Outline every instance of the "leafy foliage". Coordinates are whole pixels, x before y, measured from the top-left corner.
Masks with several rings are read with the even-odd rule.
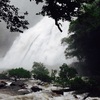
[[[33,66],[32,69],[33,67],[32,73],[34,74],[34,78],[39,79],[42,81],[46,82],[50,82],[52,80],[50,78],[48,69],[46,69],[46,68],[43,64],[43,63],[34,62]]]
[[[73,18],[74,17],[80,16],[81,14],[82,13],[83,13],[82,7],[84,4],[85,3],[90,3],[94,1],[95,0],[35,0],[37,4],[43,2],[44,4],[42,8],[42,11],[39,13],[37,14],[42,14],[43,16],[47,16],[52,17],[55,21],[55,23],[58,27],[61,32],[62,32],[61,27],[60,29],[60,24],[57,22],[60,20],[66,21],[65,20],[71,21]]]
[[[77,77],[72,80],[70,80],[70,88],[74,90],[85,90],[86,92],[87,86],[87,85],[85,81],[80,77]]]
[[[29,24],[27,20],[23,20],[25,19],[25,15],[21,16],[20,14],[19,16],[19,8],[15,7],[14,5],[10,5],[10,0],[0,0],[0,17],[1,21],[0,19],[1,22],[2,20],[6,22],[7,24],[7,29],[10,29],[11,32],[23,32],[21,29],[21,28],[26,29],[28,29],[27,25]]]
[[[85,13],[80,16],[77,20],[71,22],[69,30],[70,34],[70,36],[66,39],[63,40],[69,44],[69,45],[65,52],[67,58],[68,57],[72,57],[76,56],[79,60],[79,61],[84,62],[87,66],[88,67],[90,68],[92,74],[93,73],[95,75],[99,75],[100,73],[99,74],[100,68],[100,62],[99,64],[100,60],[99,61],[100,53],[100,44],[99,46],[100,41],[99,36],[100,38],[100,0],[96,0],[96,1],[91,4],[92,5],[87,5],[84,7]]]
[[[60,68],[60,70],[59,74],[60,78],[64,79],[62,78],[70,79],[75,77],[77,73],[77,72],[74,68],[70,67],[69,68],[67,64],[63,64]]]
[[[64,87],[68,85],[70,80],[71,79],[75,77],[76,77],[77,71],[73,68],[68,67],[68,65],[67,64],[63,64],[60,68],[59,75],[58,80],[57,78],[58,83],[62,85]]]
[[[76,77],[72,80],[70,80],[70,87],[69,85],[70,89],[75,90],[77,91],[75,92],[80,94],[81,93],[89,93],[88,97],[89,96],[95,96],[95,97],[99,96],[100,90],[100,81],[99,82],[97,81],[100,80],[100,79],[100,78],[98,79],[96,78],[98,77],[92,78],[94,77],[89,78],[85,77]]]
[[[14,77],[15,79],[16,81],[18,77],[19,79],[22,78],[30,78],[31,76],[30,72],[29,71],[22,68],[15,68],[17,69],[12,69],[8,71],[9,78],[10,77]]]

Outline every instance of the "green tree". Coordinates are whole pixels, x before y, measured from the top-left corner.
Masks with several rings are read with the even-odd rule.
[[[69,87],[74,90],[80,90],[84,92],[85,90],[85,93],[88,88],[87,85],[89,84],[87,83],[80,77],[75,77],[74,79],[70,81],[70,83]]]
[[[51,79],[50,78],[48,69],[43,65],[43,63],[34,62],[33,66],[32,69],[33,67],[32,73],[34,74],[34,78],[39,79],[42,81],[49,82]]]
[[[70,33],[70,37],[67,39],[65,39],[69,45],[65,52],[67,58],[68,57],[72,57],[76,56],[79,60],[80,61],[86,65],[88,67],[90,67],[91,73],[97,74],[100,75],[99,70],[100,72],[100,63],[99,65],[100,59],[99,61],[100,53],[100,49],[99,40],[100,34],[99,36],[100,30],[100,0],[34,0],[32,1],[36,1],[37,5],[39,3],[44,3],[42,10],[39,14],[42,14],[43,16],[47,16],[46,15],[54,19],[55,21],[55,23],[58,27],[60,31],[62,31],[60,27],[60,23],[57,21],[61,20],[65,21],[66,20],[71,21],[69,32]],[[31,1],[33,0],[29,0]],[[75,19],[76,17],[76,21]]]
[[[44,3],[43,8],[42,6],[42,11],[39,13],[37,14],[42,14],[43,16],[47,16],[52,17],[55,21],[55,23],[58,27],[61,32],[62,32],[61,27],[60,29],[60,24],[57,22],[60,20],[64,20],[62,21],[68,20],[69,21],[73,20],[73,17],[77,17],[81,15],[83,12],[83,6],[89,3],[91,3],[96,0],[34,0],[32,1],[36,1],[37,5],[39,3]],[[29,0],[31,1],[33,0]]]
[[[25,29],[29,28],[26,26],[29,24],[27,20],[23,20],[25,19],[25,14],[26,14],[25,12],[23,16],[19,15],[19,8],[15,7],[14,5],[10,5],[10,0],[0,0],[0,23],[2,20],[6,22],[7,26],[7,30],[8,29],[12,32],[24,32],[20,29],[22,28]]]
[[[68,79],[68,80],[75,77],[77,73],[77,72],[74,68],[70,67],[68,67],[68,65],[64,63],[60,68],[59,77],[63,79]]]
[[[92,74],[95,75],[100,75],[100,58],[99,60],[100,54],[100,44],[99,46],[100,41],[99,36],[100,38],[100,0],[95,0],[95,2],[94,2],[90,5],[88,5],[84,7],[85,13],[83,14],[78,18],[74,21],[71,22],[69,30],[70,35],[67,39],[63,39],[63,42],[67,42],[69,44],[68,47],[65,52],[67,58],[68,57],[72,57],[76,56],[80,62],[84,63],[89,69]]]
[[[77,73],[77,71],[73,68],[68,67],[68,65],[66,64],[64,64],[60,67],[59,76],[58,82],[64,87],[68,85],[70,80],[71,79],[75,77]]]
[[[17,69],[12,69],[8,71],[8,76],[10,77],[14,77],[15,79],[16,82],[18,80],[16,79],[25,78],[30,78],[31,77],[31,73],[27,70],[22,68],[15,68]]]

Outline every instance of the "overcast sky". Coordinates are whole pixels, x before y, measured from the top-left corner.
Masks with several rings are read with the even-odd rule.
[[[42,16],[36,15],[37,12],[41,11],[41,9],[42,5],[40,4],[41,5],[36,5],[35,2],[32,1],[31,3],[30,0],[11,0],[11,4],[14,4],[15,6],[20,8],[20,9],[19,13],[22,14],[26,11],[28,11],[29,15],[28,13],[28,16],[26,16],[26,20],[27,18],[30,24],[29,27],[31,27],[35,25],[35,24],[41,20]],[[8,32],[10,31],[6,29],[6,25],[3,21],[1,24],[0,22],[0,57],[3,57],[9,49],[11,46],[16,37],[20,34],[18,33],[14,33]]]

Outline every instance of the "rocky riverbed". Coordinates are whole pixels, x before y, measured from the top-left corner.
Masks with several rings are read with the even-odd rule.
[[[7,83],[4,87],[0,87],[0,100],[100,100],[100,98],[96,97],[87,97],[88,93],[80,94],[74,94],[74,91],[70,91],[68,90],[70,89],[66,88],[67,91],[64,90],[64,92],[62,92],[62,88],[61,87],[57,87],[52,84],[44,83],[38,80],[28,80],[26,81],[16,82],[6,81]],[[1,86],[2,81],[0,84]]]

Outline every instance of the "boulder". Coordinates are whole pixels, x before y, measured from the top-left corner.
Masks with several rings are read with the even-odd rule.
[[[64,92],[68,92],[73,90],[70,89],[59,89],[55,90],[52,90],[52,92],[58,94],[59,95],[63,95]]]
[[[0,88],[2,88],[6,87],[7,83],[4,81],[0,81]]]
[[[25,83],[21,81],[15,81],[17,82],[13,82],[9,85],[11,86],[15,86],[24,87]]]
[[[38,86],[32,86],[31,88],[32,92],[42,91],[41,90],[43,89],[38,87]]]
[[[18,90],[19,94],[23,95],[26,94],[30,93],[32,91],[29,89],[22,89]]]
[[[9,85],[12,86],[16,86],[16,84],[17,83],[13,82]]]
[[[58,94],[59,95],[63,95],[63,90],[52,90],[52,92]]]

